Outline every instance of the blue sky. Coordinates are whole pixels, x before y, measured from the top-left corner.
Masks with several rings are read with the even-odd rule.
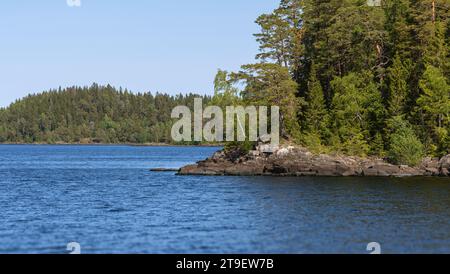
[[[173,94],[192,92],[211,94],[213,87],[212,82],[217,69],[237,70],[241,64],[253,62],[258,46],[252,34],[258,31],[258,27],[254,22],[258,15],[269,12],[278,6],[278,0],[92,0],[81,0],[81,7],[69,7],[65,0],[1,0],[0,8],[0,107],[6,106],[15,100],[29,94],[53,88],[75,85],[89,85],[94,82],[124,87],[136,92],[157,91]]]

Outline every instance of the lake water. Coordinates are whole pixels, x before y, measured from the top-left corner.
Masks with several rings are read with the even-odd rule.
[[[308,178],[230,177],[182,177],[169,173],[152,173],[148,169],[158,167],[178,167],[209,157],[218,148],[188,147],[72,146],[25,146],[5,145],[0,147],[0,253],[67,253],[66,248],[68,242],[80,242],[82,253],[367,253],[366,248],[369,242],[379,242],[383,253],[450,253],[450,178]]]

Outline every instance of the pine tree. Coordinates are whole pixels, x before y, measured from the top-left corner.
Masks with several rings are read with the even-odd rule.
[[[260,53],[255,57],[264,61],[273,60],[279,65],[291,69],[297,57],[300,53],[301,49],[300,43],[302,34],[301,33],[302,19],[301,15],[302,3],[304,1],[298,0],[282,0],[279,7],[273,13],[261,15],[255,22],[261,27],[261,32],[255,35],[260,45]]]
[[[412,33],[415,38],[412,51],[415,51],[415,57],[419,65],[424,68],[426,64],[429,64],[442,69],[447,66],[449,52],[448,51],[449,45],[446,40],[447,29],[450,16],[450,1],[446,0],[411,0]]]

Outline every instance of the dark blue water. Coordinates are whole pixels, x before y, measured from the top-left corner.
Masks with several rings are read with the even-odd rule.
[[[182,177],[169,173],[151,173],[149,167],[177,167],[205,158],[213,153],[217,148],[98,146],[0,146],[0,253],[67,253],[66,246],[68,242],[79,242],[83,253],[368,253],[366,249],[368,242],[380,242],[383,253],[450,253],[450,180],[446,178],[419,178],[399,179],[377,178],[283,178],[223,177]]]

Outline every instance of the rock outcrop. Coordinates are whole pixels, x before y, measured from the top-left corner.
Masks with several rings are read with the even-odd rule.
[[[444,176],[450,176],[450,155],[448,155],[444,157],[439,161],[439,173]]]
[[[212,157],[198,163],[181,168],[178,174],[183,175],[239,176],[372,176],[395,177],[422,176],[450,176],[450,154],[440,160],[428,158],[418,167],[414,167],[394,165],[388,163],[381,159],[353,157],[349,156],[316,155],[303,148],[288,146],[278,148],[268,153],[267,147],[263,146],[259,147],[242,156],[231,155],[221,151],[215,153]]]

